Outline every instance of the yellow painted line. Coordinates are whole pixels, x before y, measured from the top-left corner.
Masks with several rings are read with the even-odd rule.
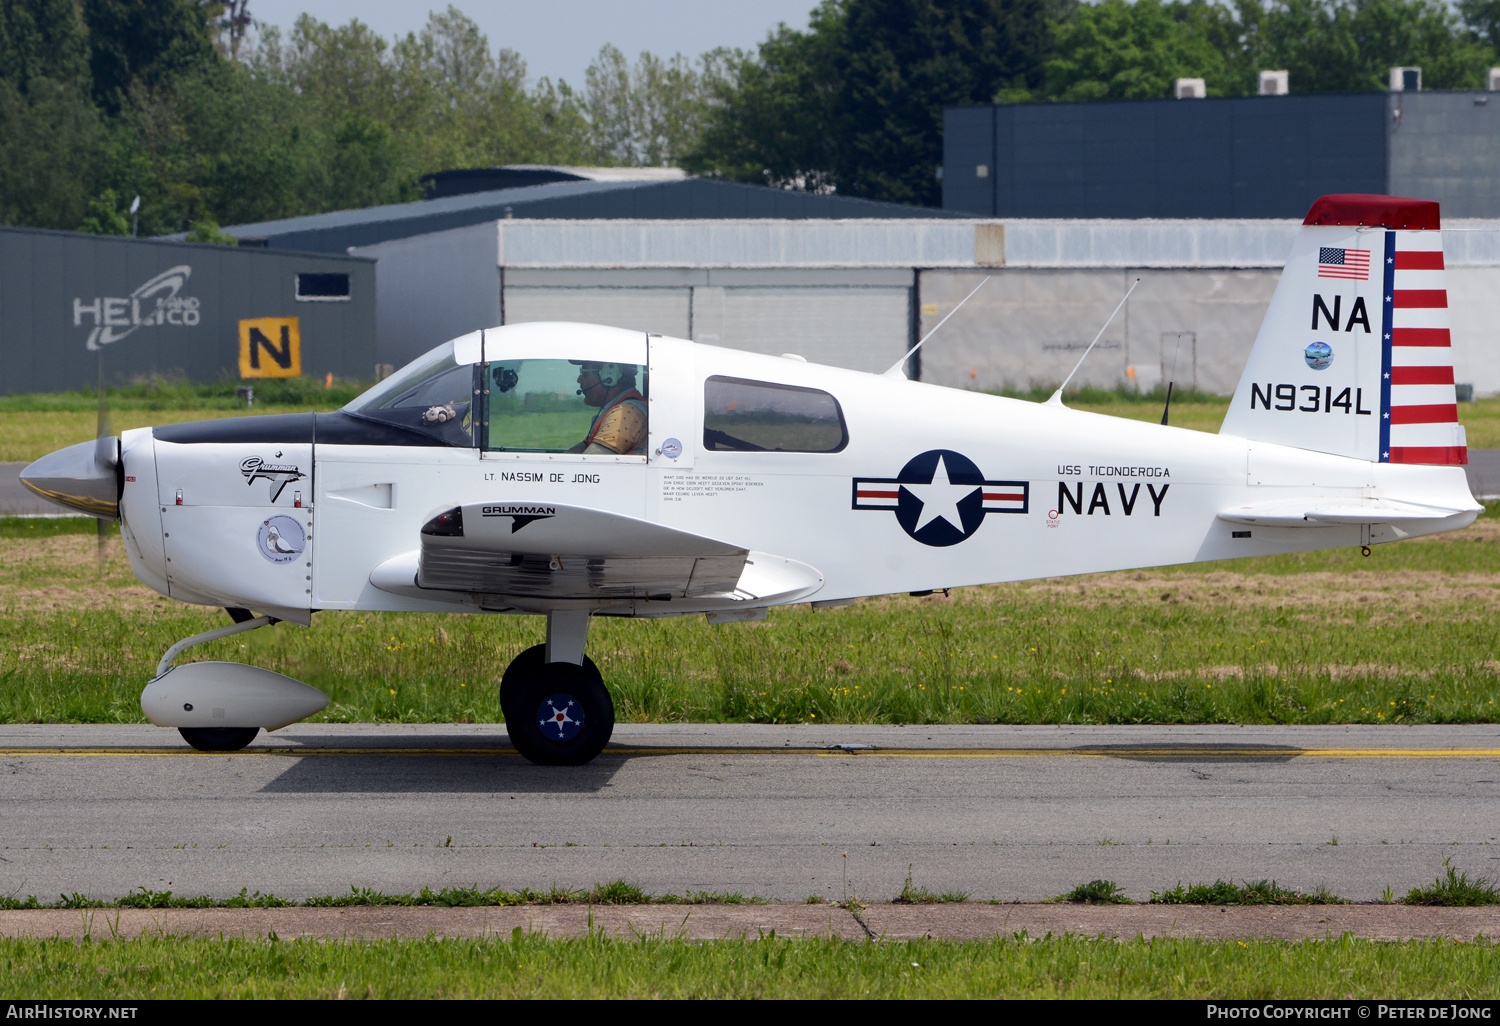
[[[1044,749],[857,749],[853,751],[798,748],[623,748],[606,748],[604,756],[642,756],[703,755],[726,756],[793,755],[841,758],[1010,759],[1115,758],[1145,760],[1197,759],[1210,760],[1379,759],[1500,759],[1500,749],[1460,748],[1404,749],[1355,748],[1276,749],[1272,748],[1169,747]],[[90,748],[33,747],[0,748],[0,758],[68,757],[253,756],[303,757],[308,756],[469,757],[517,756],[512,748],[286,747],[253,747],[232,752],[208,752],[182,747]]]
[[[513,749],[439,749],[375,748],[255,747],[229,752],[212,752],[183,747],[179,748],[0,748],[0,758],[19,757],[83,757],[116,756],[140,757],[171,756],[358,756],[383,755],[416,756],[508,756],[519,754]]]
[[[1500,749],[1318,749],[1148,748],[1122,748],[1118,749],[922,750],[858,750],[850,752],[818,751],[819,756],[843,756],[913,758],[1088,758],[1167,759],[1199,758],[1204,759],[1263,759],[1320,758],[1433,759],[1500,758]]]

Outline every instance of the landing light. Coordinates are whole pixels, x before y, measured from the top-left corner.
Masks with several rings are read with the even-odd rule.
[[[421,530],[422,535],[450,537],[460,537],[464,536],[462,508],[456,507],[431,519]]]

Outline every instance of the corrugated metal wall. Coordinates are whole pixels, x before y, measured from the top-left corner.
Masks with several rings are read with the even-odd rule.
[[[1388,191],[1392,194],[1438,200],[1446,217],[1500,217],[1500,93],[1438,93],[1391,94],[1387,99],[1390,160]]]
[[[1279,277],[1280,269],[1214,270],[1093,269],[1014,269],[998,274],[923,349],[922,380],[950,386],[994,391],[1009,387],[1055,386],[1066,377],[1136,277],[1143,279],[1130,300],[1111,324],[1072,381],[1109,388],[1128,380],[1147,390],[1165,379],[1224,395],[1233,392]],[[929,330],[980,281],[982,272],[926,271],[920,277],[922,333]]]
[[[884,371],[911,347],[913,271],[876,269],[834,271],[790,268],[773,271],[738,269],[676,269],[619,271],[578,269],[538,270],[508,269],[505,278],[505,321],[569,320],[608,324],[772,355],[794,352],[810,361],[870,371]]]
[[[367,379],[373,376],[375,360],[375,278],[373,262],[363,259],[309,255],[60,232],[0,228],[0,394],[90,388],[97,380],[100,351],[111,381],[166,374],[205,382],[238,375],[239,319],[298,316],[304,374]],[[346,301],[299,301],[295,295],[298,272],[349,274],[351,297]],[[93,352],[87,347],[92,333],[101,346]],[[148,294],[142,290],[156,279],[161,285]]]
[[[944,209],[976,215],[1025,218],[1300,218],[1318,196],[1333,193],[1387,192],[1387,96],[1383,93],[1329,95],[1031,104],[945,110]],[[1453,215],[1480,216],[1481,212],[1453,210]]]
[[[1062,381],[1136,277],[1142,282],[1073,380],[1108,388],[1127,380],[1146,390],[1165,379],[1223,395],[1234,391],[1282,271],[1279,267],[1254,269],[1153,269],[1149,268],[1009,269],[1000,273],[923,348],[922,380],[955,387],[995,390],[1007,387],[1054,386]],[[1479,395],[1500,394],[1500,266],[1454,266],[1450,259],[1447,282],[1456,381],[1473,384]],[[983,272],[935,270],[920,274],[921,330],[924,334],[977,284]]]

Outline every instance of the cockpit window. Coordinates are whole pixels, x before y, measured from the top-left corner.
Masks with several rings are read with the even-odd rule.
[[[398,426],[429,436],[435,444],[471,447],[474,443],[473,417],[475,384],[475,367],[469,364],[456,364],[451,344],[432,351],[365,393],[344,408],[344,412],[358,417]]]
[[[705,391],[704,447],[707,451],[774,452],[838,452],[847,445],[848,438],[839,403],[831,394],[820,390],[780,384],[716,376],[706,379]]]
[[[481,431],[483,448],[490,451],[564,453],[599,455],[644,455],[647,438],[647,369],[644,365],[561,359],[539,359],[489,363],[484,377],[488,409]]]

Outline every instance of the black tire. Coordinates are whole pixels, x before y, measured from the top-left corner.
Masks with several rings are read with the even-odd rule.
[[[505,670],[500,683],[500,699],[502,711],[508,722],[512,714],[511,701],[524,682],[535,678],[544,669],[546,646],[542,644],[530,647],[515,657]],[[583,668],[599,685],[603,686],[602,675],[593,661],[585,655]]]
[[[191,728],[183,727],[178,730],[184,740],[193,748],[202,751],[226,752],[241,750],[250,744],[258,734],[261,728],[231,728],[225,727]]]
[[[588,763],[602,751],[611,737],[615,720],[613,701],[594,668],[566,663],[546,663],[530,676],[516,680],[512,687],[512,705],[505,713],[508,735],[516,750],[534,764],[548,766],[576,766]],[[556,734],[549,729],[556,723]]]

